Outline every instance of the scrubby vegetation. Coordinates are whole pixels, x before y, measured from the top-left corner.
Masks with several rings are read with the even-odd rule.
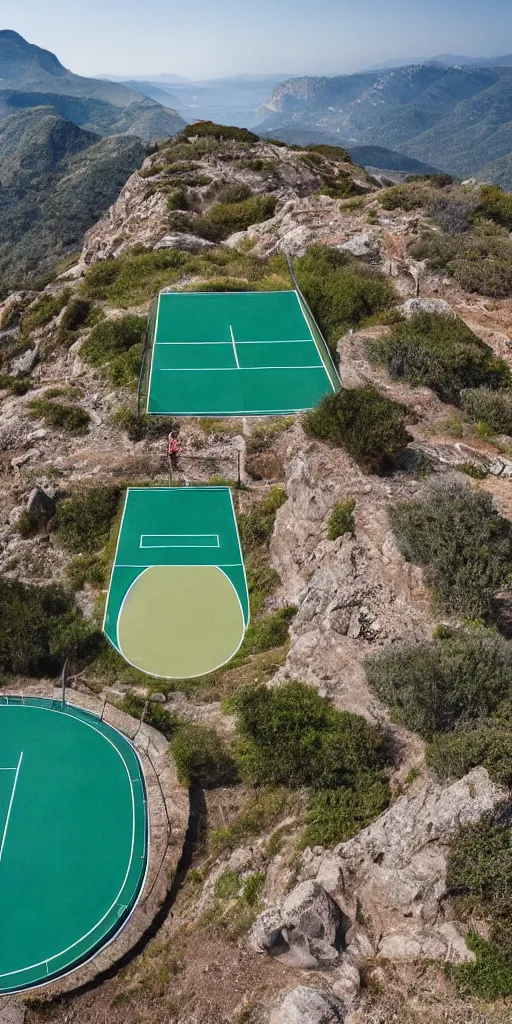
[[[431,269],[452,275],[460,286],[467,291],[497,298],[508,297],[512,291],[512,243],[506,230],[485,222],[464,233],[452,234],[428,231],[423,233],[419,239],[410,246],[409,251],[412,257],[419,260],[426,260]]]
[[[52,397],[50,392],[30,402],[28,407],[30,414],[33,418],[42,418],[46,425],[58,429],[62,429],[74,435],[81,435],[87,433],[90,420],[90,414],[78,405],[72,405],[57,401]]]
[[[57,540],[70,552],[89,554],[96,552],[105,546],[114,520],[118,510],[121,491],[120,487],[113,485],[83,489],[74,496],[59,502],[53,522],[53,527]]]
[[[214,249],[194,255],[181,250],[150,251],[141,246],[136,246],[118,258],[98,261],[88,269],[82,288],[84,295],[91,299],[106,300],[114,306],[125,308],[140,304],[154,298],[155,294],[164,287],[174,284],[184,277],[198,279],[193,283],[196,289],[201,277],[207,280],[236,279],[247,282],[248,288],[256,290],[288,289],[291,285],[285,258],[280,254],[266,260],[226,248]]]
[[[470,935],[468,945],[476,955],[476,962],[452,967],[450,973],[464,994],[476,994],[489,1000],[512,995],[512,819],[510,805],[497,813],[488,815],[475,824],[465,825],[452,847],[447,866],[447,885],[460,894],[456,897],[457,911],[469,921],[473,918],[484,919],[491,929],[488,942],[475,934]]]
[[[225,744],[215,729],[200,724],[189,722],[182,722],[173,734],[170,747],[172,756],[176,767],[179,781],[185,785],[198,785],[204,788],[215,788],[219,786],[229,785],[237,781],[237,772],[235,764]]]
[[[252,785],[285,785],[293,787],[311,787],[317,790],[344,787],[353,787],[363,772],[379,772],[383,764],[382,734],[359,716],[335,710],[330,702],[312,688],[300,683],[289,683],[275,689],[259,686],[250,687],[234,698],[240,740],[234,754],[241,776]]]
[[[38,587],[7,579],[0,579],[0,673],[34,676],[53,675],[60,671],[66,657],[70,657],[79,662],[93,655],[100,640],[63,588],[56,585]]]
[[[372,689],[391,710],[395,719],[427,739],[433,739],[436,733],[443,733],[488,718],[505,706],[512,696],[512,646],[496,633],[482,628],[468,628],[452,629],[445,628],[438,637],[428,642],[389,649],[380,654],[368,657],[365,662],[366,673]]]
[[[485,491],[476,492],[457,482],[431,484],[423,499],[400,502],[391,507],[390,520],[400,549],[407,560],[423,566],[427,583],[433,590],[440,607],[449,612],[491,621],[496,615],[495,599],[497,592],[508,583],[510,576],[510,560],[512,548],[512,524],[495,510],[492,496]]]
[[[511,380],[510,372],[504,360],[494,356],[492,349],[480,340],[461,319],[455,316],[426,312],[419,312],[406,322],[398,324],[390,334],[371,346],[373,352],[387,367],[392,376],[407,379],[412,385],[431,387],[443,401],[459,402],[461,389],[484,387],[491,389],[508,387]]]
[[[232,141],[240,143],[246,143],[251,145],[259,141],[259,137],[255,134],[246,129],[233,126],[220,125],[210,121],[201,121],[188,125],[180,132],[180,137],[189,138],[202,138],[206,137],[226,141]]]
[[[298,282],[329,345],[334,349],[338,341],[349,328],[357,328],[376,315],[392,307],[396,302],[396,295],[391,281],[345,253],[329,246],[315,245],[310,247],[304,256],[295,261],[295,270]]]
[[[24,335],[28,335],[34,330],[46,325],[62,311],[69,301],[71,294],[70,288],[65,290],[55,295],[48,293],[43,294],[40,299],[33,303],[21,319],[21,330]]]
[[[311,795],[307,819],[307,827],[302,838],[302,845],[331,847],[341,842],[346,842],[378,817],[388,806],[390,798],[389,784],[387,780],[362,773],[354,788],[330,789],[316,792]]]
[[[273,216],[277,203],[277,197],[270,195],[255,195],[242,201],[236,202],[230,201],[222,203],[217,203],[210,207],[207,213],[190,224],[190,229],[201,237],[214,242],[220,242],[236,232],[246,230],[250,225],[259,223],[269,219]]]
[[[495,432],[512,435],[512,389],[507,388],[495,390],[481,387],[465,390],[461,393],[462,408],[473,423],[481,423]]]
[[[335,504],[328,521],[328,539],[333,541],[347,533],[354,534],[355,530],[355,524],[354,511],[356,504],[355,499],[350,498]]]
[[[454,732],[435,736],[427,751],[427,759],[431,768],[442,781],[462,778],[475,767],[482,766],[487,770],[492,780],[498,784],[512,790],[512,732],[511,723],[500,722],[498,717],[497,721],[492,720],[475,728],[461,728]]]
[[[413,438],[404,427],[408,408],[382,395],[371,386],[352,389],[343,389],[338,393],[324,397],[317,408],[304,416],[304,428],[309,435],[339,447],[344,447],[353,458],[368,472],[383,473],[390,469],[397,456]]]
[[[137,383],[144,339],[147,327],[147,318],[133,315],[127,315],[117,320],[105,320],[96,325],[81,346],[80,355],[85,362],[94,367],[102,367],[107,377],[112,384],[119,387],[135,387]]]

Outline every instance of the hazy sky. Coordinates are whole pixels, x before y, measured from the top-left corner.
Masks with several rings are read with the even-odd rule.
[[[0,0],[0,27],[18,31],[30,41],[55,52],[65,66],[84,75],[107,73],[122,75],[172,73],[198,78],[236,74],[242,72],[345,73],[395,57],[429,56],[443,52],[486,56],[512,52],[512,5],[509,0],[341,0],[185,0],[15,0]]]

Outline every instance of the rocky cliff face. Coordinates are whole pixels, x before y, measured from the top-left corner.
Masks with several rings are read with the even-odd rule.
[[[381,325],[349,333],[339,340],[340,373],[347,388],[370,382],[411,409],[413,439],[404,462],[385,478],[364,474],[346,452],[307,439],[300,421],[273,424],[270,444],[261,451],[261,422],[181,422],[180,483],[234,475],[239,452],[247,490],[239,494],[241,512],[250,509],[278,482],[288,498],[277,513],[269,550],[269,566],[281,579],[265,606],[268,613],[291,604],[297,607],[287,645],[261,653],[211,679],[153,695],[163,710],[212,727],[231,739],[235,722],[221,701],[252,681],[276,685],[299,678],[331,698],[337,708],[357,713],[387,728],[396,752],[390,807],[372,824],[332,850],[300,847],[307,812],[304,793],[253,795],[239,786],[209,790],[201,798],[215,842],[201,851],[157,937],[122,972],[95,989],[43,1004],[55,1021],[95,1024],[107,1014],[110,1024],[329,1024],[416,1024],[427,1016],[437,1024],[508,1024],[511,1008],[462,1001],[443,973],[442,964],[468,959],[464,930],[445,891],[448,848],[461,824],[476,821],[505,796],[481,767],[455,783],[440,786],[426,768],[422,740],[390,722],[388,712],[369,691],[363,666],[365,655],[393,643],[428,638],[437,620],[421,571],[402,559],[388,525],[389,502],[421,493],[423,458],[428,455],[430,471],[441,474],[466,461],[488,466],[507,455],[487,436],[452,437],[446,422],[457,413],[429,390],[398,383],[369,361],[364,341],[388,329]],[[146,294],[139,280],[156,253],[217,252],[219,261],[237,258],[237,275],[248,274],[246,256],[263,260],[279,252],[301,253],[314,241],[342,248],[394,279],[404,317],[417,308],[457,311],[497,354],[510,359],[512,302],[472,295],[408,257],[407,244],[416,236],[422,212],[386,211],[376,201],[378,189],[361,170],[332,152],[321,166],[309,153],[260,142],[197,147],[186,161],[188,143],[180,140],[157,151],[133,174],[106,216],[89,231],[79,262],[42,292],[51,312],[43,324],[34,317],[42,295],[29,291],[12,294],[0,307],[0,351],[5,388],[0,393],[0,567],[3,577],[36,585],[68,581],[73,557],[46,528],[27,537],[16,527],[28,507],[54,505],[78,488],[129,481],[166,483],[165,433],[129,436],[125,425],[134,409],[134,395],[85,361],[80,351],[92,328],[90,321],[63,335],[65,312],[72,300],[83,299],[89,268],[95,269],[95,322],[149,313],[153,289],[208,286],[207,263],[177,278],[172,267],[157,265]],[[225,237],[219,248],[193,231],[228,186],[246,185],[254,195],[275,197],[275,215]],[[75,687],[119,703],[128,691],[146,698],[146,680],[103,665],[76,675]],[[91,419],[80,438],[41,418],[31,404],[52,389],[55,400],[83,408]],[[327,521],[335,501],[356,499],[355,532],[333,542],[327,539]],[[37,1024],[41,1004],[0,1003],[1,1022]],[[473,485],[492,491],[502,512],[512,516],[508,478],[491,475]],[[88,617],[94,616],[98,588],[75,581],[77,603]],[[354,194],[345,199],[319,193],[327,179],[353,183]],[[51,681],[20,678],[16,689],[52,687]],[[257,905],[245,904],[242,895],[248,882],[259,892]],[[123,266],[125,277],[112,291],[111,271]],[[177,189],[187,210],[169,210]],[[16,395],[19,375],[31,390]],[[32,313],[35,322],[28,332],[22,321]]]

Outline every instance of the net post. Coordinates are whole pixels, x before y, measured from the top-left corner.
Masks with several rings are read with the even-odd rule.
[[[63,708],[66,703],[66,695],[67,675],[67,671],[68,659],[66,658],[61,674],[61,701]]]
[[[237,489],[240,490],[241,488],[241,453],[238,449],[237,456]]]

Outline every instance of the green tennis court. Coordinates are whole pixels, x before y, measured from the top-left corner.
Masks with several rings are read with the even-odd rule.
[[[151,414],[169,414],[186,416],[239,415],[264,415],[293,413],[314,407],[324,395],[339,389],[339,380],[326,345],[300,296],[294,291],[263,293],[160,293],[154,321],[147,393],[147,412]]]
[[[130,916],[143,886],[147,863],[147,821],[144,779],[138,756],[128,740],[113,728],[82,709],[51,700],[0,697],[0,994],[37,986],[73,970],[109,942]]]
[[[162,678],[193,678],[218,669],[232,658],[241,645],[249,619],[249,605],[246,579],[231,492],[228,487],[186,487],[182,488],[128,488],[110,584],[104,624],[105,635],[128,663],[148,674]]]

